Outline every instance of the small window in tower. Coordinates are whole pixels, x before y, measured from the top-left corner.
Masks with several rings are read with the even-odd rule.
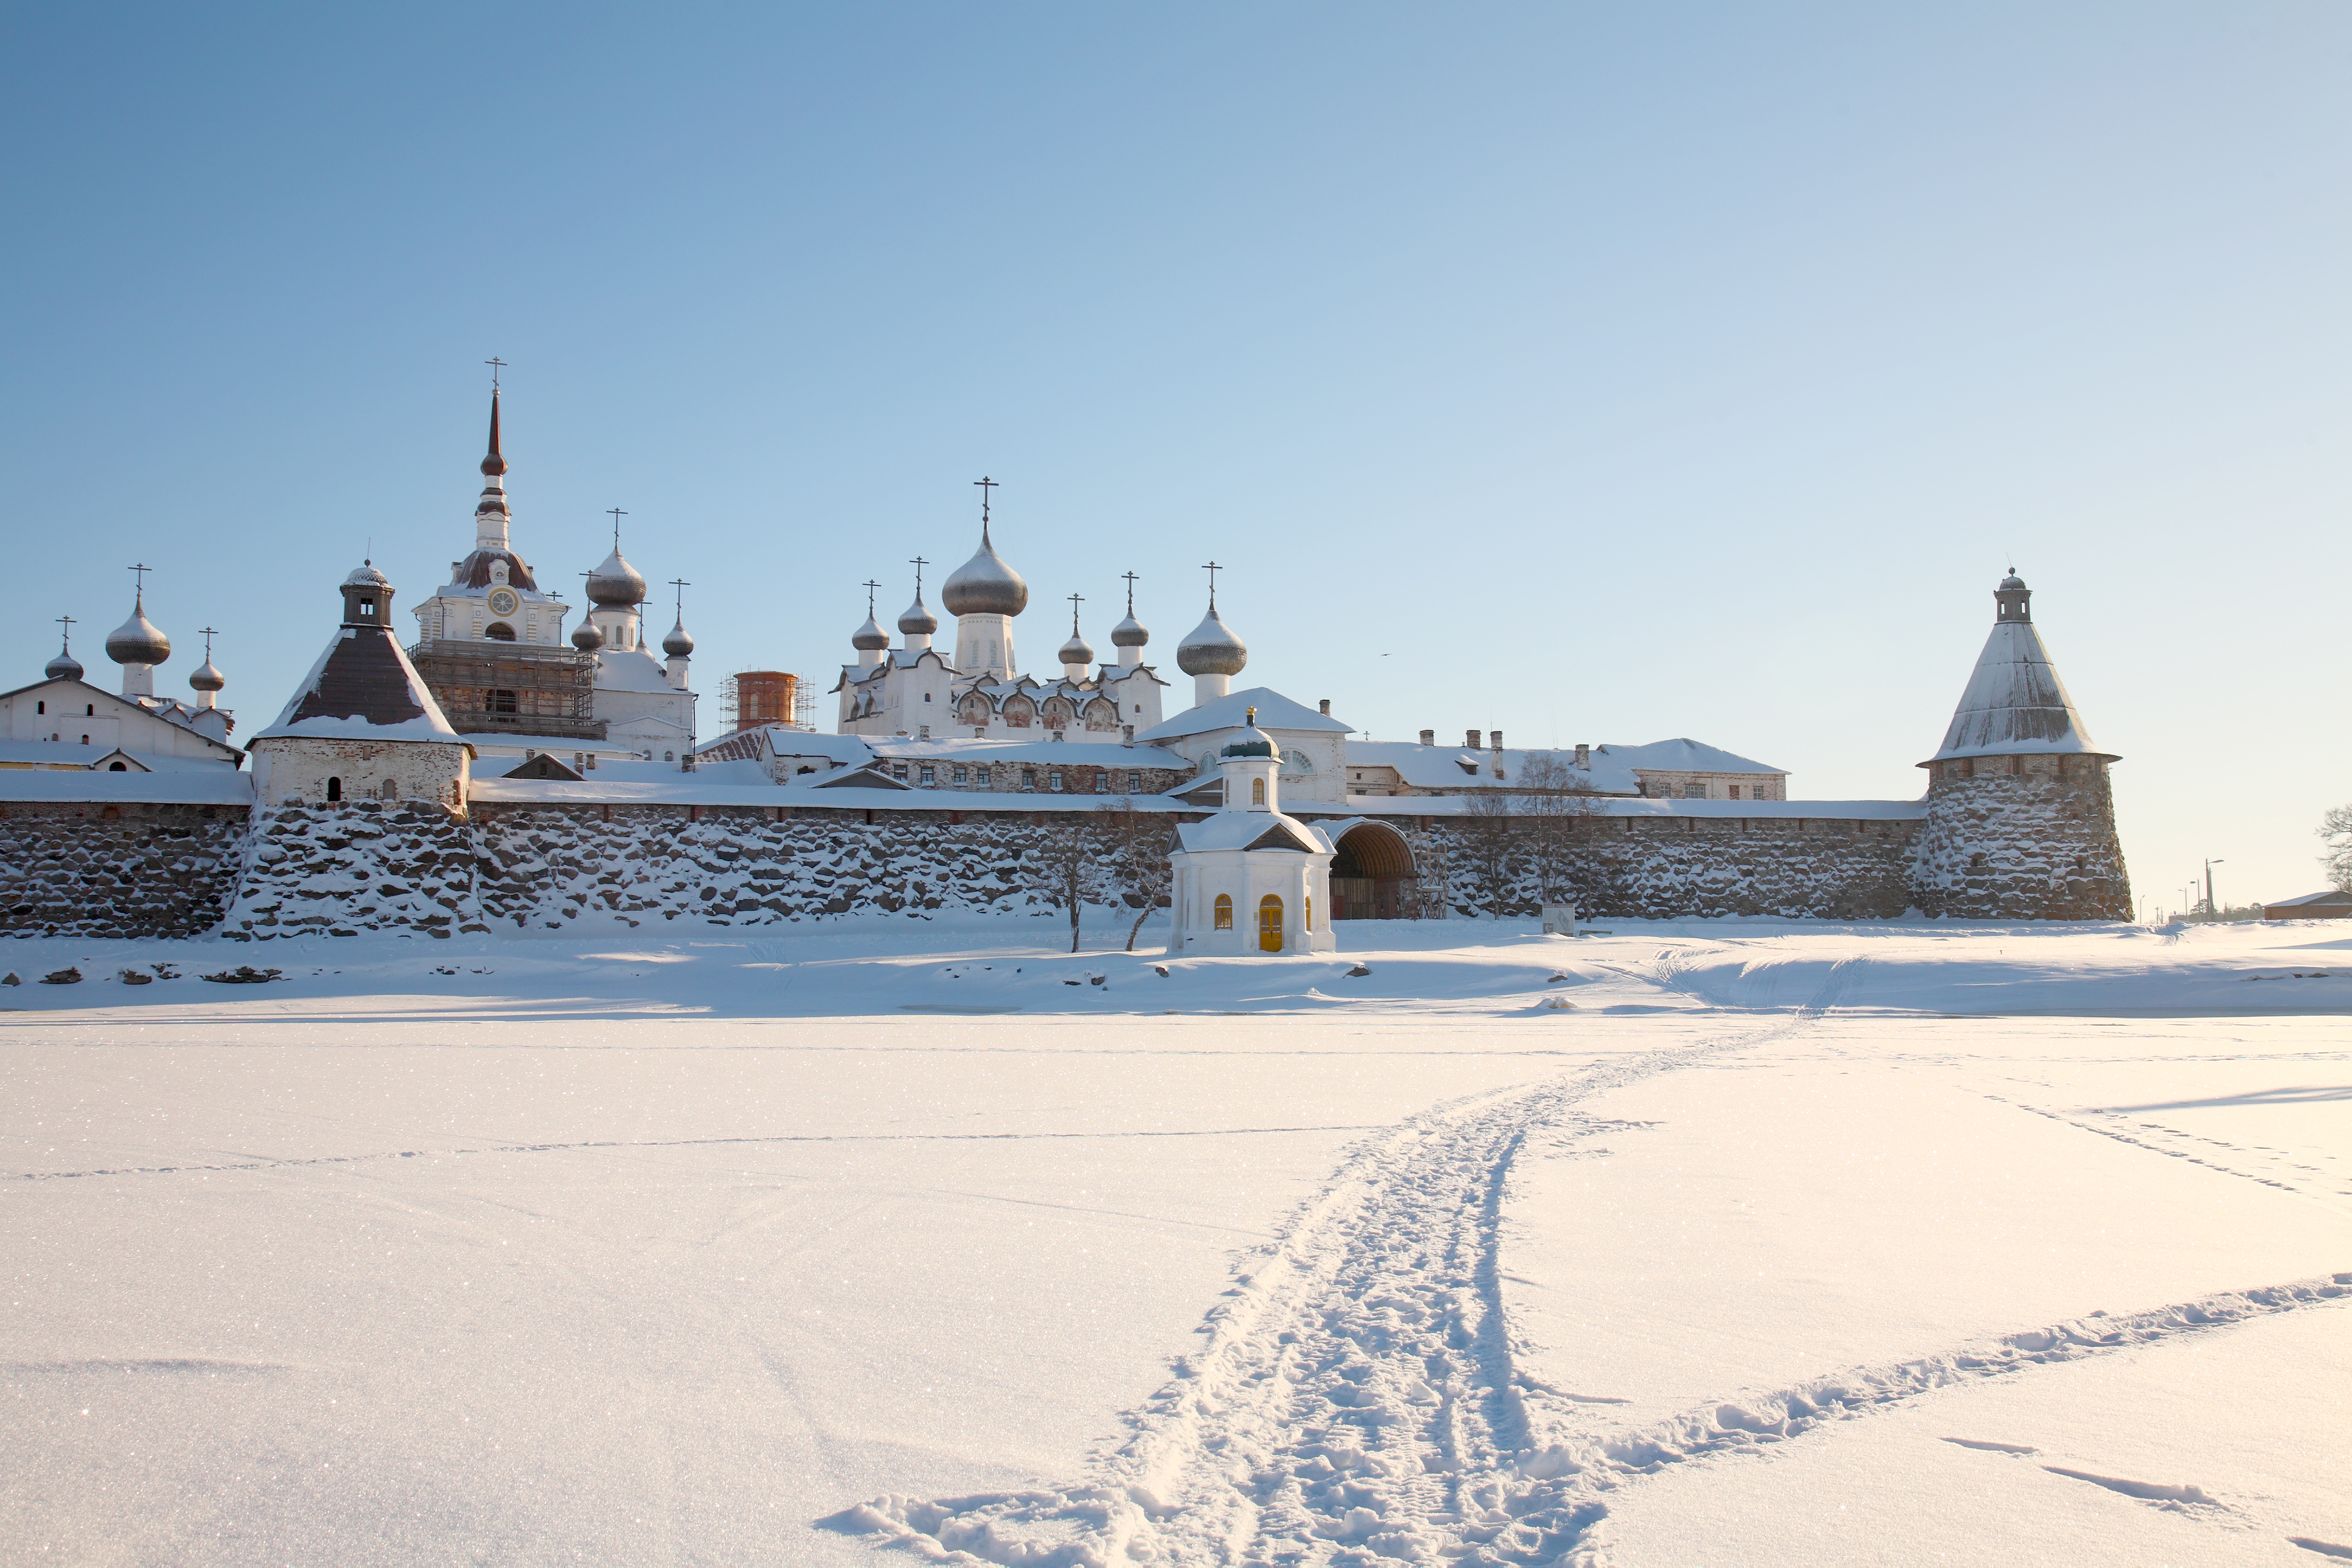
[[[339,802],[342,798],[341,784],[339,777],[331,776],[326,782],[325,800],[330,802]]]
[[[1252,779],[1252,805],[1264,806],[1266,802],[1265,781],[1262,777]]]
[[[491,622],[485,630],[483,634],[486,639],[510,642],[516,641],[516,635],[512,627],[502,622]]]
[[[124,772],[128,770],[125,763],[118,760],[110,764],[109,770],[112,772]],[[2079,859],[2077,869],[2079,869]]]
[[[930,692],[927,691],[923,694],[923,701],[927,703],[933,701],[933,695]]]

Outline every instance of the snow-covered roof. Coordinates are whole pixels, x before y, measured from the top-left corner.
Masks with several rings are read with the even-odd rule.
[[[782,787],[762,779],[758,785],[707,782],[705,772],[670,773],[659,782],[605,780],[602,768],[577,782],[475,778],[469,798],[483,804],[666,804],[771,808],[949,811],[1059,812],[1108,810],[1130,803],[1139,810],[1160,814],[1197,810],[1167,797],[909,789],[892,781],[889,788],[848,786],[813,789],[816,775]],[[147,779],[145,775],[46,774],[0,771],[0,799],[8,799],[4,787],[10,779]],[[121,798],[147,799],[136,793]]]
[[[498,732],[466,733],[459,737],[476,747],[478,753],[487,755],[515,749],[561,753],[593,752],[601,755],[633,752],[637,748],[624,741]]]
[[[1788,820],[1912,820],[1925,815],[1925,800],[1688,800],[1610,795],[1594,798],[1591,805],[1595,815],[1616,817],[1771,818]],[[1465,815],[1477,810],[1475,796],[1366,796],[1348,795],[1343,810],[1349,812],[1380,817]],[[1304,813],[1318,812],[1317,804],[1300,801],[1293,809]]]
[[[641,649],[621,651],[600,651],[596,656],[598,667],[595,684],[596,689],[646,693],[672,691],[664,664]]]
[[[1478,787],[1513,789],[1535,749],[1507,749],[1502,753],[1504,774],[1499,780],[1492,773],[1494,752],[1433,746],[1425,747],[1412,742],[1370,742],[1350,739],[1346,751],[1348,767],[1386,767],[1394,769],[1409,787],[1454,790]],[[1629,766],[1596,749],[1591,768],[1581,776],[1597,793],[1637,795],[1641,782]],[[1574,753],[1564,749],[1551,754],[1564,765],[1572,766]]]
[[[1302,730],[1347,735],[1350,727],[1344,722],[1301,705],[1265,686],[1234,692],[1178,714],[1136,737],[1143,742],[1174,739],[1229,728],[1239,728],[1249,723],[1248,709],[1256,707],[1258,727],[1270,730]]]
[[[1181,848],[1188,852],[1263,849],[1297,852],[1333,852],[1333,841],[1320,828],[1278,811],[1242,810],[1219,811],[1200,821],[1180,825],[1177,831]]]
[[[1636,770],[1783,775],[1788,770],[1745,758],[1684,737],[1638,746],[1605,745],[1595,748],[1594,757],[1605,757],[1621,765]]]
[[[948,737],[927,740],[895,737],[868,738],[876,755],[893,759],[924,760],[940,759],[974,763],[1005,761],[1066,766],[1174,768],[1192,772],[1193,763],[1176,753],[1144,745],[1127,746],[1115,740],[1059,742],[1045,739],[1021,741]]]
[[[180,804],[249,808],[252,802],[252,775],[239,769],[211,765],[155,770],[148,773],[20,768],[0,768],[0,801]]]
[[[388,627],[341,625],[277,720],[252,739],[290,737],[461,742]]]
[[[2263,905],[2264,910],[2315,906],[2323,907],[2352,905],[2352,893],[2332,888],[2321,892],[2284,900],[2272,901]]]
[[[2109,757],[2092,742],[2031,620],[1997,621],[1966,687],[1943,743],[1929,761],[1989,755],[2037,754],[2085,754]]]

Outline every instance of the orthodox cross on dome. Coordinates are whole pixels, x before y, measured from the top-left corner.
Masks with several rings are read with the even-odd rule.
[[[1128,585],[1127,593],[1127,613],[1132,618],[1134,584],[1138,580],[1138,575],[1130,571],[1121,574]]]
[[[132,570],[137,578],[137,591],[143,599],[143,575],[156,569],[146,568],[143,564],[136,564],[125,570]]]
[[[909,564],[916,568],[917,575],[917,596],[919,601],[922,590],[922,569],[929,563],[926,558],[911,558]]]
[[[982,479],[973,483],[983,489],[983,526],[985,530],[989,521],[991,493],[994,487],[1001,487],[1000,484],[984,475]]]
[[[1210,573],[1210,586],[1209,601],[1211,612],[1214,611],[1215,573],[1223,569],[1213,559],[1202,568]]]
[[[869,602],[869,619],[873,619],[875,615],[875,594],[880,585],[877,580],[868,580],[861,585],[868,588]]]
[[[206,638],[205,650],[205,663],[210,664],[212,652],[211,640],[214,636],[218,634],[215,629],[207,627],[200,629],[200,633]]]
[[[76,622],[75,619],[67,614],[56,618],[63,629],[61,640],[69,646],[70,626]]]
[[[607,513],[614,517],[614,547],[616,551],[618,548],[618,535],[621,517],[629,514],[619,507],[606,509]]]
[[[683,587],[691,585],[688,580],[670,580],[670,584],[678,591],[676,596],[676,608],[678,615],[682,621],[682,592]]]
[[[1082,596],[1075,592],[1067,597],[1073,604],[1073,635],[1076,636],[1078,630],[1079,611],[1077,607],[1083,601]]]
[[[503,360],[494,356],[483,362],[493,369],[493,389],[495,393],[499,390],[499,371],[508,365]]]

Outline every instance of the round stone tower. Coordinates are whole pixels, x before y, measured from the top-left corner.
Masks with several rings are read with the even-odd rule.
[[[1916,903],[1929,916],[1990,920],[2126,920],[2132,916],[2130,888],[2116,827],[2107,768],[2119,758],[2098,749],[2089,737],[2031,620],[2031,591],[2012,571],[1996,589],[1997,620],[1937,753],[1921,765],[1929,774],[1927,817],[1918,839],[1913,878]]]

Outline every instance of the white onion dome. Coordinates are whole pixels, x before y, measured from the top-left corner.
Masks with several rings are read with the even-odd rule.
[[[79,680],[84,674],[84,666],[70,654],[69,647],[61,645],[61,652],[45,666],[45,677],[55,680],[71,679]]]
[[[605,640],[603,632],[593,621],[584,619],[572,632],[570,640],[574,648],[583,653],[593,653],[603,646]]]
[[[1059,662],[1066,665],[1081,665],[1092,664],[1096,652],[1074,626],[1072,634],[1059,649],[1057,656]]]
[[[1227,628],[1213,604],[1204,619],[1178,646],[1177,661],[1180,668],[1187,674],[1238,674],[1245,666],[1248,653],[1245,644]]]
[[[1272,737],[1257,727],[1255,722],[1255,711],[1254,707],[1247,710],[1248,724],[1220,752],[1221,758],[1265,758],[1280,761],[1281,754]]]
[[[908,635],[930,635],[939,630],[940,622],[937,618],[927,607],[919,590],[915,601],[898,618],[897,625],[900,632]]]
[[[993,549],[985,523],[982,544],[977,553],[947,579],[942,589],[943,605],[951,615],[989,614],[1017,616],[1025,609],[1029,592],[1025,581]]]
[[[647,593],[646,580],[623,557],[616,544],[605,559],[586,580],[586,591],[592,602],[600,607],[612,608],[634,607],[643,602]]]
[[[1120,648],[1143,647],[1150,641],[1150,632],[1130,612],[1113,628],[1110,635],[1113,645]]]
[[[188,684],[192,689],[203,693],[216,693],[224,689],[226,683],[224,675],[208,657],[205,663],[189,675]]]
[[[108,656],[120,664],[160,664],[169,658],[172,647],[168,637],[143,615],[143,594],[136,598],[132,616],[107,637],[104,646]]]
[[[872,652],[887,650],[890,644],[888,634],[882,630],[871,613],[865,622],[854,633],[851,640],[853,648],[862,652]]]
[[[688,657],[693,653],[695,642],[683,626],[681,615],[663,639],[662,645],[665,653],[671,657]]]

